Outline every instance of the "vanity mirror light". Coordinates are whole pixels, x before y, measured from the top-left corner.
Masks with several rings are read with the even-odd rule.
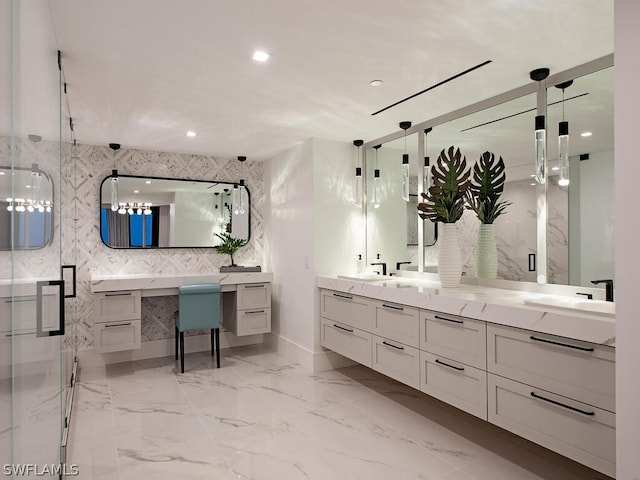
[[[41,171],[35,163],[31,169],[0,166],[0,250],[23,250],[40,249],[51,244],[53,236],[53,183],[49,175]]]
[[[101,184],[100,230],[103,243],[111,248],[203,248],[214,247],[221,242],[215,233],[230,232],[232,236],[248,242],[250,237],[250,194],[246,185],[226,182],[134,176],[119,174],[118,179],[117,205],[112,209],[110,184],[112,176],[106,177]]]

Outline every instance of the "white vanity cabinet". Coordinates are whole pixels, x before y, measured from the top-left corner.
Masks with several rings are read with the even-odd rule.
[[[615,353],[613,348],[515,328],[488,324],[488,421],[611,476],[615,476]]]
[[[96,352],[103,353],[137,349],[141,348],[141,290],[129,290],[127,291],[99,292],[94,294],[94,347]]]
[[[225,328],[232,332],[237,336],[242,336],[269,333],[271,330],[271,296],[272,288],[271,283],[251,283],[247,284],[239,284],[234,295],[230,295],[224,292],[222,301],[223,307],[223,321]]]

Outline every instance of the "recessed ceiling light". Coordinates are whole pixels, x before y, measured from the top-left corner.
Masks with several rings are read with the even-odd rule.
[[[253,60],[261,62],[265,62],[269,59],[270,55],[266,52],[259,50],[258,50],[253,53],[252,59],[253,57]]]
[[[134,194],[138,194],[139,192],[139,190],[134,190],[133,192]]]
[[[536,177],[535,176],[535,174],[530,174],[529,176],[532,178]]]
[[[585,132],[581,133],[581,136],[584,137],[588,137],[592,136],[592,132],[586,131],[588,132]]]
[[[374,86],[379,86],[383,84],[383,81],[378,79],[374,80],[373,79],[370,83],[370,85],[376,87]]]
[[[197,135],[195,131],[187,131],[186,134],[186,136],[192,138],[197,136],[195,135]]]
[[[530,183],[531,186],[535,186],[537,184],[535,183]]]
[[[560,168],[557,166],[555,166],[550,169],[553,171],[558,171]]]
[[[145,184],[150,184],[153,182],[151,180],[147,180],[146,179]]]
[[[5,172],[0,171],[0,175],[5,175]]]

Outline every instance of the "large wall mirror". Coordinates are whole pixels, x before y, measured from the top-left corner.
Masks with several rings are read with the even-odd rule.
[[[22,250],[39,249],[49,245],[53,238],[53,183],[51,178],[34,164],[31,169],[15,168],[0,166],[0,250]]]
[[[101,184],[100,232],[103,243],[111,248],[203,248],[217,246],[222,240],[215,234],[229,233],[232,237],[250,241],[250,194],[246,186],[227,182],[175,179],[120,175],[117,178],[117,193],[112,197],[113,176],[106,177]]]

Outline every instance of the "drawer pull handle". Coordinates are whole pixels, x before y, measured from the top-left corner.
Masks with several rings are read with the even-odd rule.
[[[341,298],[346,299],[352,300],[353,298],[352,296],[339,294],[337,293],[333,293],[333,296]]]
[[[403,311],[403,307],[395,306],[386,304],[382,304],[383,307],[400,311]]]
[[[442,360],[436,359],[435,362],[440,365],[459,371],[464,371],[464,367],[460,367],[449,364],[441,361]]]
[[[434,316],[435,319],[449,322],[459,324],[463,324],[464,322],[463,320],[453,319],[448,318],[437,315]]]
[[[128,291],[130,292],[122,292],[106,293],[105,296],[107,297],[124,296],[128,296],[132,295],[132,292]]]
[[[551,399],[538,395],[534,391],[529,394],[534,398],[556,405],[575,412],[588,416],[594,416],[595,412],[591,411],[587,411],[576,408]]]
[[[558,342],[546,339],[539,338],[534,336],[530,336],[530,339],[536,341],[564,347],[583,351],[592,352],[595,350],[591,347],[585,347]]]
[[[26,296],[24,297],[16,297],[8,299],[5,300],[5,303],[9,304],[14,303],[31,302],[35,302],[36,298],[36,296]]]
[[[244,313],[248,315],[251,314],[257,314],[264,313],[264,310],[259,310],[255,311],[247,311]]]
[[[19,333],[9,333],[5,334],[5,337],[11,337],[28,335],[32,335],[34,333],[32,332],[21,332]]]
[[[125,322],[127,323],[111,324],[107,324],[106,323],[105,328],[115,327],[128,326],[132,325],[132,322]]]
[[[389,343],[385,341],[382,342],[382,343],[387,346],[391,347],[398,350],[404,350],[404,347],[400,346],[397,346]]]
[[[353,333],[354,331],[353,329],[349,329],[336,324],[332,325],[336,328],[346,331],[346,332]]]
[[[253,284],[251,285],[244,285],[244,288],[264,288],[264,284]]]

